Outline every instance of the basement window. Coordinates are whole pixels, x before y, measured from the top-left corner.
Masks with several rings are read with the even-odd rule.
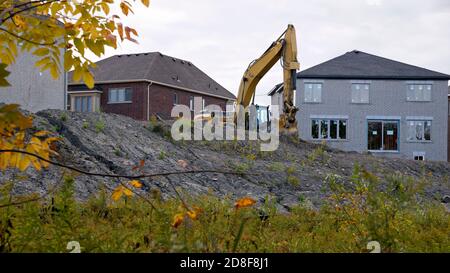
[[[417,161],[424,161],[425,159],[425,152],[413,152],[413,159]]]

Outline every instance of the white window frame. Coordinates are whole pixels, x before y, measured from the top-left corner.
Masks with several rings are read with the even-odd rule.
[[[174,107],[176,104],[177,106],[179,102],[179,98],[177,93],[175,92],[174,91],[173,98],[173,103]]]
[[[305,82],[304,85],[304,102],[307,103],[322,103],[322,97],[323,87],[323,83],[319,82]],[[308,98],[307,93],[311,92],[311,98]],[[315,94],[315,91],[319,93]],[[316,85],[317,89],[315,87]]]
[[[406,100],[409,102],[431,102],[432,98],[433,84],[429,83],[408,83],[407,85]],[[429,92],[428,96],[426,99],[426,95],[425,91]],[[417,93],[419,92],[423,93],[421,94]],[[412,96],[411,92],[413,92]]]
[[[189,102],[189,107],[191,111],[194,111],[194,98],[195,97],[191,96]]]
[[[311,117],[310,136],[312,140],[318,140],[337,141],[341,141],[348,140],[348,118],[323,118]],[[331,138],[331,121],[337,121],[336,136],[336,138]],[[318,121],[318,138],[314,138],[312,132],[313,121]],[[321,131],[322,133],[322,121],[326,121],[327,123],[327,138],[322,138]],[[346,138],[340,138],[340,125],[339,127],[340,122],[345,122],[345,134]]]
[[[432,142],[432,130],[433,122],[431,118],[429,119],[424,119],[416,118],[418,119],[413,118],[409,118],[408,120],[407,118],[407,142]],[[422,122],[422,139],[416,139],[418,138],[412,139],[410,139],[410,132],[411,122],[414,123],[415,131],[417,127],[416,123]],[[428,122],[430,123],[430,139],[428,140],[425,139],[425,123]],[[416,133],[417,135],[417,130]]]
[[[425,161],[426,159],[426,153],[424,152],[413,152],[413,160],[421,161]],[[422,159],[416,159],[417,156],[418,158],[422,157]]]
[[[368,83],[352,83],[351,86],[351,103],[356,104],[369,104],[370,102],[370,84]],[[364,101],[362,100],[363,96],[362,97],[363,92],[367,92],[367,101]],[[357,99],[359,100],[354,100],[355,97],[359,98]]]
[[[115,104],[128,103],[132,103],[132,98],[133,92],[132,88],[128,87],[122,87],[120,88],[109,88],[108,91],[108,104]],[[127,91],[130,92],[130,100],[126,100],[126,93]],[[119,99],[121,95],[120,93],[122,93],[123,97],[123,100],[119,100]],[[114,94],[115,100],[111,100],[111,98],[114,96],[111,94]]]

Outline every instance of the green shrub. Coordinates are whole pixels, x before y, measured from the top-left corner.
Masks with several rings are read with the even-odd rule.
[[[99,119],[95,124],[95,129],[96,133],[99,133],[104,131],[106,125],[104,121],[101,119]]]
[[[158,190],[152,190],[146,200],[136,197],[112,201],[108,189],[102,189],[87,201],[82,203],[74,199],[74,179],[67,176],[57,193],[50,195],[48,199],[4,207],[11,199],[12,184],[8,183],[0,188],[0,252],[67,252],[66,248],[68,241],[79,241],[82,252],[368,252],[367,243],[374,240],[380,243],[382,252],[450,252],[450,216],[441,205],[422,202],[420,198],[423,186],[428,183],[425,178],[415,179],[394,173],[384,181],[357,166],[350,181],[336,175],[329,175],[325,183],[331,194],[323,206],[317,209],[307,206],[305,197],[287,213],[278,212],[275,199],[266,197],[261,204],[237,209],[234,204],[237,199],[229,197],[220,198],[212,195],[190,196],[184,194],[185,201],[176,198],[162,199]],[[185,216],[178,227],[172,226],[175,214],[186,212],[185,204],[198,213],[194,219]],[[22,196],[19,200],[25,200],[31,196]],[[155,208],[151,207],[148,202],[152,202]]]

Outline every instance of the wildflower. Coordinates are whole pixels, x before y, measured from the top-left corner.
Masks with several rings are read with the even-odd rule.
[[[136,180],[133,180],[129,182],[130,185],[136,188],[140,188],[142,187],[142,183],[140,181]]]
[[[192,210],[188,210],[186,214],[190,219],[195,220],[197,219],[197,212]]]
[[[184,219],[184,214],[180,213],[179,213],[175,215],[173,219],[172,226],[172,227],[176,228],[181,225]]]
[[[245,207],[248,207],[253,205],[257,202],[255,200],[250,197],[245,197],[236,201],[235,206],[236,210],[237,209]]]

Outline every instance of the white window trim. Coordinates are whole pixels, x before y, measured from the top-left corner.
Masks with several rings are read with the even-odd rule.
[[[310,125],[311,123],[310,129],[312,128],[312,124],[313,120],[318,120],[319,122],[319,126],[318,130],[319,130],[318,134],[319,138],[313,138],[311,130],[310,131],[310,136],[313,141],[348,141],[348,118],[311,118],[311,120]],[[338,121],[337,130],[337,138],[335,139],[331,138],[330,131],[331,133],[331,120],[336,120]],[[344,139],[339,138],[340,133],[339,122],[340,121],[345,121],[346,123],[346,138]],[[321,138],[321,123],[323,120],[327,121],[328,125],[327,136],[329,137],[325,138]]]
[[[433,141],[432,135],[432,131],[430,131],[430,140],[426,140],[425,137],[425,123],[426,121],[430,121],[431,123],[431,127],[433,127],[433,121],[428,119],[409,119],[406,121],[418,121],[423,122],[423,128],[422,135],[423,139],[422,140],[418,140],[416,139],[412,140],[408,139],[409,135],[409,125],[407,122],[406,128],[407,132],[406,137],[406,142],[411,143],[432,143]]]
[[[426,159],[426,154],[427,153],[423,152],[414,151],[413,154],[413,160],[416,160],[414,159],[417,155],[417,157],[421,156],[423,157],[423,161],[427,160]]]
[[[323,84],[324,86],[323,79],[321,82],[317,81],[307,80],[309,81],[304,81],[303,85],[304,89],[303,95],[304,93],[303,102],[303,103],[310,104],[319,104],[323,102]],[[309,84],[321,84],[320,93],[320,100],[318,101],[307,101],[306,98],[306,85],[308,85]],[[314,98],[314,89],[313,87],[312,94],[312,98]]]
[[[366,82],[362,81],[360,82],[352,82],[351,85],[351,89],[350,100],[352,104],[370,104],[370,100],[371,94],[370,89],[371,91],[371,83]],[[368,94],[368,98],[367,102],[363,101],[353,101],[353,85],[357,85],[355,84],[364,85],[368,85],[369,87],[368,91],[367,89]],[[362,91],[359,88],[358,91]],[[362,89],[364,91],[366,90],[364,89]]]
[[[425,82],[412,82],[406,83],[406,101],[408,102],[423,103],[432,102],[433,100],[433,88],[434,84],[429,82]],[[430,99],[429,100],[421,99],[423,100],[408,99],[408,93],[410,90],[410,86],[413,85],[431,85],[430,95]]]
[[[419,116],[408,116],[407,115],[406,120],[410,121],[408,120],[415,121],[433,121],[433,117]]]
[[[108,99],[107,104],[129,104],[133,102],[131,101],[121,101],[113,102],[109,100],[110,98],[110,94],[111,90],[124,89],[124,90],[129,89],[131,90],[131,95],[133,92],[131,87],[113,87],[108,89]]]
[[[313,119],[347,119],[348,121],[349,117],[348,115],[310,115],[310,118]]]
[[[379,116],[373,115],[375,116],[366,116],[367,121],[368,120],[379,121],[401,121],[401,116]]]

